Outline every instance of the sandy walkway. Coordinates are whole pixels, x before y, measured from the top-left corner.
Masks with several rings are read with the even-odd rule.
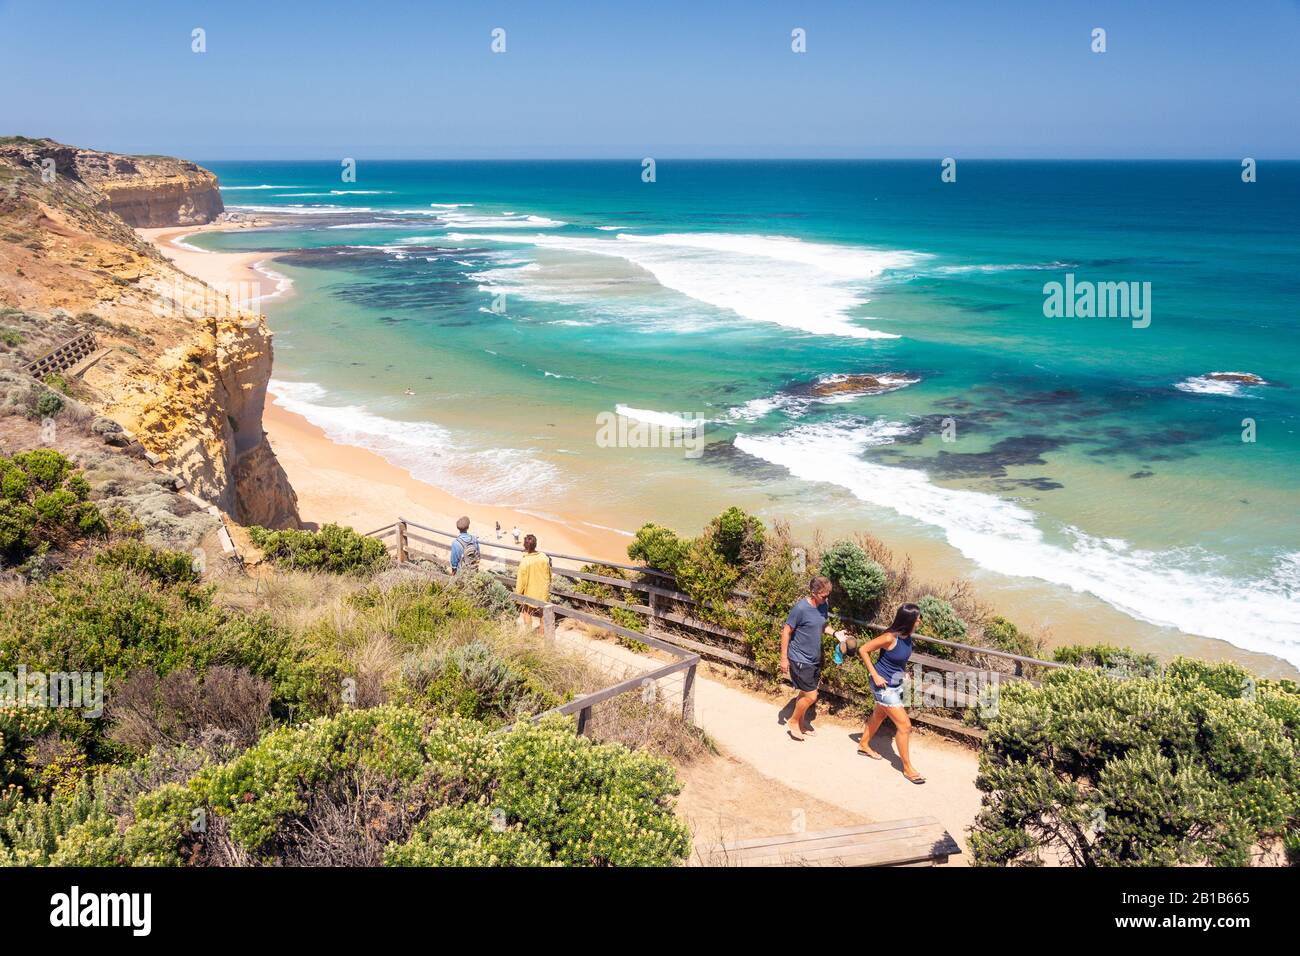
[[[735,799],[716,816],[694,796],[684,793],[687,815],[699,841],[714,842],[720,829],[727,839],[772,834],[777,821],[803,819],[808,829],[824,828],[854,821],[837,818],[831,807],[873,823],[928,814],[938,819],[963,848],[963,855],[951,858],[948,865],[970,865],[967,832],[980,808],[980,794],[974,784],[978,761],[974,751],[946,739],[922,732],[914,733],[912,744],[913,763],[929,780],[919,787],[904,779],[888,730],[877,735],[876,748],[890,759],[878,762],[856,754],[856,737],[862,726],[822,714],[815,722],[817,736],[799,744],[788,738],[780,721],[780,711],[794,693],[775,698],[746,691],[708,676],[706,667],[696,682],[696,720],[725,756],[776,782],[786,791],[776,799],[791,801],[787,806],[771,807],[772,792],[759,791],[750,805]],[[557,632],[559,642],[620,677],[641,671],[657,663],[654,659],[592,636],[577,627],[563,626]],[[802,795],[810,799],[807,805],[798,801]],[[717,790],[717,782],[701,784]],[[690,787],[691,771],[684,775]]]

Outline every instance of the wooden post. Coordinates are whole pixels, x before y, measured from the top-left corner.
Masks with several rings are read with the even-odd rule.
[[[648,623],[648,630],[651,635],[657,636],[661,633],[662,629],[659,623],[659,619],[661,612],[661,596],[656,592],[652,590],[649,594],[649,601],[650,613]]]
[[[682,710],[682,719],[692,726],[696,726],[695,717],[695,685],[697,665],[693,663],[686,671],[683,687]]]
[[[547,604],[543,609],[543,627],[544,645],[548,648],[553,647],[555,642],[556,620],[555,607],[551,604]]]
[[[408,558],[407,545],[407,527],[404,519],[399,518],[396,524],[396,546],[397,562],[400,564],[406,562]]]
[[[589,706],[579,711],[577,723],[577,734],[581,736],[591,736],[590,722],[591,716],[591,707]]]

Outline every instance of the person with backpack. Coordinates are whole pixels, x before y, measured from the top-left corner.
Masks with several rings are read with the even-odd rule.
[[[479,540],[469,533],[470,519],[463,515],[455,524],[459,533],[452,543],[450,559],[452,574],[457,577],[473,575],[479,568],[481,552]]]
[[[516,594],[542,601],[549,601],[552,571],[550,557],[544,553],[537,551],[537,540],[535,535],[529,534],[523,537],[524,554],[519,563],[516,582]],[[520,627],[539,628],[542,622],[542,609],[521,604],[518,622]]]

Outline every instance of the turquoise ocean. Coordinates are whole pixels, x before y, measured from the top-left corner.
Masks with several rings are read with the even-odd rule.
[[[649,183],[639,162],[359,162],[354,182],[329,162],[213,162],[228,210],[272,217],[270,228],[199,235],[183,241],[208,250],[276,252],[264,271],[294,294],[261,301],[276,333],[275,396],[340,441],[374,450],[419,478],[477,503],[576,515],[594,525],[628,532],[650,519],[690,532],[731,502],[829,536],[864,529],[905,550],[914,545],[993,593],[1035,593],[1042,616],[1071,604],[1110,623],[1095,639],[1175,651],[1208,639],[1300,666],[1300,163],[1260,163],[1257,183],[1243,183],[1238,162],[960,162],[956,182],[941,182],[939,162],[660,161]],[[1045,283],[1138,283],[1151,320],[1045,315]],[[702,418],[703,452],[603,446],[599,415],[619,412],[627,421],[663,425]],[[837,393],[855,375],[873,375],[877,384]]]

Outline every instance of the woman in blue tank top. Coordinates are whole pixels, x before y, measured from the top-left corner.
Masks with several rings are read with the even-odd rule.
[[[921,618],[920,609],[916,604],[903,604],[898,609],[890,628],[877,637],[859,647],[859,652],[871,675],[873,694],[876,704],[861,736],[858,753],[876,759],[882,759],[869,743],[887,716],[895,726],[895,741],[905,777],[915,784],[924,784],[925,778],[912,767],[909,749],[911,722],[907,715],[903,698],[903,687],[907,663],[913,652],[913,633]],[[879,655],[873,663],[871,655],[877,650]]]

